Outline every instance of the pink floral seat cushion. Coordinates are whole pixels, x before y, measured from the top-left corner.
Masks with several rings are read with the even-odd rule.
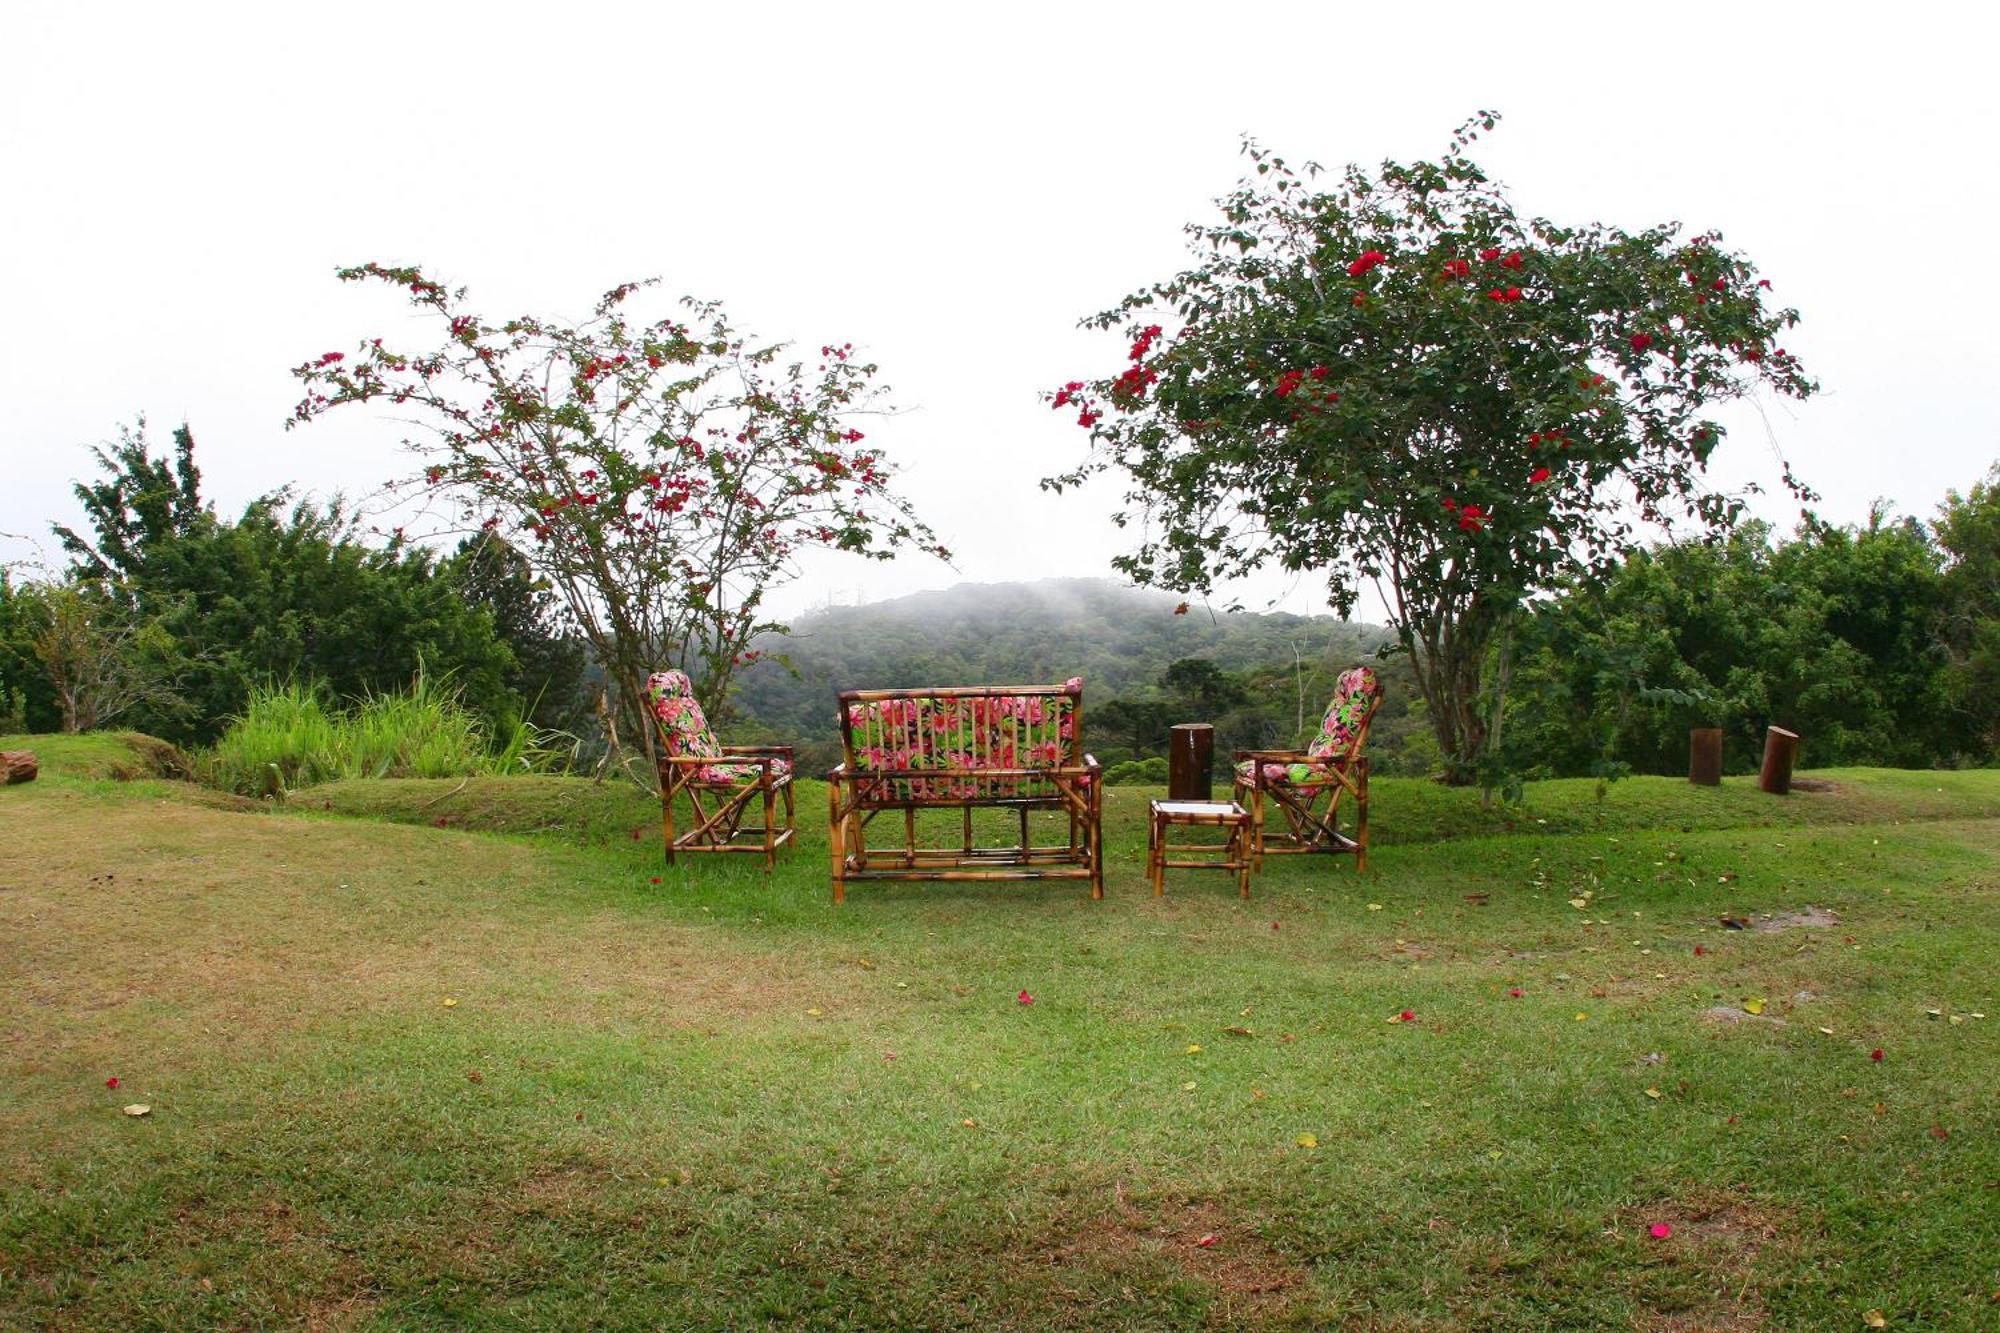
[[[1337,683],[1335,694],[1313,742],[1306,747],[1308,762],[1286,763],[1265,762],[1262,769],[1266,783],[1283,783],[1298,787],[1324,786],[1335,781],[1337,772],[1353,758],[1355,749],[1380,696],[1380,685],[1371,667],[1357,666],[1342,674]],[[1246,760],[1234,766],[1238,779],[1247,784],[1254,781],[1255,760]]]
[[[1083,685],[1080,677],[1067,680],[1060,695],[971,694],[885,699],[849,704],[847,717],[855,771],[947,769],[1051,769],[1075,765],[1075,714]],[[1019,787],[1046,788],[1048,783],[1036,779],[955,777],[947,780],[898,779],[892,784],[896,798],[974,799],[995,795],[1024,794]]]
[[[759,781],[764,771],[763,763],[725,760],[723,748],[706,720],[686,673],[678,670],[653,673],[646,682],[646,697],[657,722],[668,758],[696,758],[717,760],[696,769],[691,780],[706,783],[742,783]],[[769,763],[774,780],[789,778],[792,766],[783,758],[775,758]]]

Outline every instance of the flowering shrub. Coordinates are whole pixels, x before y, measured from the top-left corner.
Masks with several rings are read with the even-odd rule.
[[[1703,485],[1705,465],[1724,432],[1707,408],[1760,387],[1801,398],[1816,388],[1778,340],[1797,312],[1765,306],[1769,282],[1713,232],[1682,241],[1674,224],[1637,232],[1522,217],[1465,151],[1494,118],[1486,113],[1460,130],[1440,161],[1350,168],[1330,182],[1248,142],[1254,174],[1220,202],[1221,220],[1191,228],[1199,265],[1085,322],[1135,338],[1125,367],[1103,379],[1071,381],[1050,399],[1090,431],[1091,453],[1076,470],[1043,483],[1056,490],[1115,467],[1132,481],[1121,524],[1138,519],[1146,540],[1115,564],[1139,583],[1198,592],[1268,564],[1323,573],[1333,608],[1348,613],[1363,579],[1384,585],[1393,627],[1413,663],[1451,778],[1473,779],[1489,758],[1510,626],[1526,598],[1566,580],[1602,576],[1633,543],[1636,523],[1726,528],[1742,504]],[[1486,650],[1497,643],[1503,665],[1488,675]],[[1786,468],[1786,486],[1810,498]]]
[[[850,344],[820,346],[817,356],[785,361],[783,345],[755,344],[733,328],[715,302],[682,301],[686,317],[637,322],[627,306],[652,283],[627,283],[606,294],[582,324],[524,316],[492,323],[467,307],[464,289],[449,290],[417,269],[370,264],[339,270],[341,280],[393,286],[439,330],[437,340],[417,351],[366,340],[351,354],[331,350],[294,367],[304,392],[290,425],[305,424],[339,407],[373,402],[414,418],[421,432],[406,442],[426,463],[405,487],[448,504],[462,527],[505,530],[559,595],[615,684],[626,717],[650,743],[642,681],[661,658],[686,664],[710,717],[723,717],[733,670],[759,656],[746,645],[757,633],[777,628],[761,611],[767,590],[794,574],[796,553],[819,546],[886,560],[907,545],[948,555],[888,485],[890,468],[852,419],[879,407],[874,366],[857,360]]]

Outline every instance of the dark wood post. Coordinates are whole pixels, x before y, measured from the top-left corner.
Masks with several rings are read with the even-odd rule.
[[[1171,727],[1169,761],[1169,800],[1207,801],[1212,799],[1213,728],[1211,724],[1181,724]]]
[[[1689,781],[1694,784],[1715,786],[1719,784],[1722,776],[1723,732],[1722,728],[1695,728],[1690,732],[1690,758]]]
[[[1799,738],[1798,734],[1776,726],[1769,726],[1759,783],[1761,790],[1769,794],[1784,795],[1789,793]]]

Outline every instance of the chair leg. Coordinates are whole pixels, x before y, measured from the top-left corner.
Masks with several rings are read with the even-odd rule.
[[[836,779],[828,782],[829,812],[829,837],[833,903],[838,907],[844,900],[844,871],[846,850],[845,825],[841,809],[840,782]]]
[[[765,873],[768,877],[773,871],[775,864],[775,800],[767,772],[762,787],[762,807],[764,830],[764,849]]]
[[[1366,871],[1368,841],[1368,761],[1365,755],[1356,760],[1358,780],[1355,793],[1356,817],[1356,865],[1358,874]]]
[[[671,868],[675,862],[676,833],[673,813],[674,783],[669,769],[669,775],[663,776],[662,786],[663,824],[665,851],[665,864]]]

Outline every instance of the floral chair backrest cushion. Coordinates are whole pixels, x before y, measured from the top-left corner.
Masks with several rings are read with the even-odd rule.
[[[1372,667],[1357,666],[1342,674],[1337,683],[1336,690],[1317,735],[1307,748],[1308,755],[1315,760],[1344,759],[1351,755],[1380,698],[1381,688]]]
[[[657,721],[669,757],[720,758],[723,753],[719,741],[707,722],[693,691],[691,680],[684,671],[672,670],[652,674],[645,685],[648,703]]]

